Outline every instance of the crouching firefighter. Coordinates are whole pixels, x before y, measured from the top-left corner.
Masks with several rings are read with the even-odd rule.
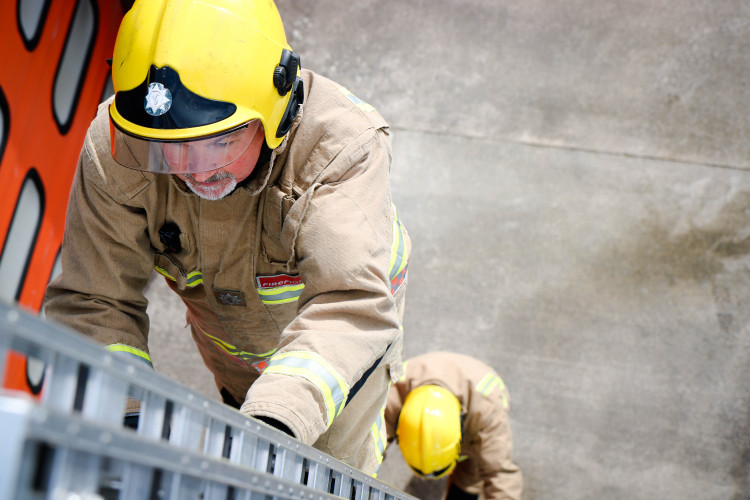
[[[509,395],[504,383],[494,370],[478,359],[456,353],[434,352],[412,358],[405,362],[405,375],[390,389],[386,411],[386,425],[389,442],[397,441],[405,461],[416,476],[428,479],[448,478],[446,500],[476,500],[482,495],[483,500],[520,500],[522,489],[522,472],[512,459],[512,436],[508,414],[509,406]]]

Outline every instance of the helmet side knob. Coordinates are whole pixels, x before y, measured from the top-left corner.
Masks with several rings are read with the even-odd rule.
[[[285,96],[292,88],[297,76],[297,71],[300,66],[300,57],[295,53],[283,48],[279,65],[276,66],[273,76],[273,83],[281,96]]]

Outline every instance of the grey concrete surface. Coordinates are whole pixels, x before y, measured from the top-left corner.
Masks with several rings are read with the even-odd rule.
[[[402,2],[278,0],[291,45],[301,54],[303,65],[339,82],[376,107],[393,126],[392,194],[413,241],[405,326],[405,355],[440,349],[470,354],[496,367],[510,388],[516,460],[525,472],[525,500],[662,499],[707,500],[750,499],[750,258],[750,3],[745,1],[647,0],[496,1],[406,0]],[[184,329],[183,310],[158,279],[149,285],[153,354],[158,369],[214,398],[215,389]],[[438,498],[436,485],[413,480],[391,449],[379,477],[424,498]]]

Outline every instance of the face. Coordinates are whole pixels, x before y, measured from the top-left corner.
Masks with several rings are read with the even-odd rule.
[[[264,138],[263,127],[258,120],[250,123],[246,129],[232,135],[230,139],[223,137],[218,138],[214,141],[200,141],[196,143],[166,144],[162,146],[165,159],[171,165],[178,165],[182,161],[196,162],[202,165],[208,165],[209,170],[201,172],[194,172],[205,168],[190,169],[193,173],[174,174],[184,181],[190,190],[200,197],[209,200],[217,200],[223,198],[233,191],[237,184],[248,178],[255,168],[259,157]],[[210,165],[226,155],[236,156],[235,152],[246,147],[246,149],[235,161],[214,169],[210,169]]]

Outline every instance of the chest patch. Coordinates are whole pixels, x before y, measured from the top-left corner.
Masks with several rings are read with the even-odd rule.
[[[271,276],[257,276],[256,279],[257,290],[262,302],[267,305],[280,304],[291,302],[298,300],[304,288],[304,283],[299,275],[280,274]]]
[[[230,306],[243,306],[243,307],[247,305],[246,299],[244,293],[240,290],[213,289],[214,295],[217,301],[222,304]]]

